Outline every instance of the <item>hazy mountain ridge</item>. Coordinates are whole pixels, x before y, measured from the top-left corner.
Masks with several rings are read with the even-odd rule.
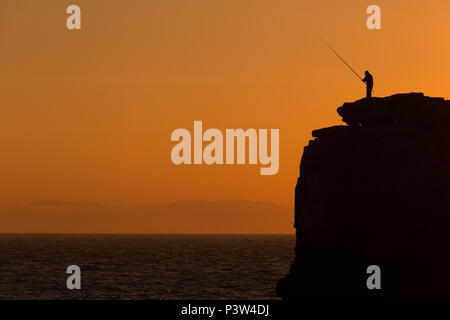
[[[272,203],[241,200],[203,201],[188,201],[156,204],[141,206],[120,206],[97,203],[54,200],[41,200],[33,202],[30,206],[18,206],[0,207],[0,217],[4,222],[0,227],[0,232],[29,233],[293,233],[292,210]],[[23,221],[27,221],[28,228],[23,226]],[[45,224],[41,221],[52,221]]]

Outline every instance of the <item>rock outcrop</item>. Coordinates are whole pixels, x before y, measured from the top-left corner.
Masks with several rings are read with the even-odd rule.
[[[421,93],[410,93],[381,98],[362,99],[352,103],[346,103],[337,110],[347,124],[313,131],[313,140],[305,147],[300,166],[300,173],[295,192],[295,225],[297,238],[296,257],[287,276],[279,281],[276,292],[285,299],[306,298],[352,298],[423,299],[450,298],[450,102],[443,99],[426,97]],[[366,271],[369,265],[378,265],[381,271],[381,290],[368,290],[366,283],[369,276]]]

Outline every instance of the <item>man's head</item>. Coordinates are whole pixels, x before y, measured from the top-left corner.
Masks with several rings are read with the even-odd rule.
[[[365,73],[366,75],[370,74],[369,71],[366,70]]]

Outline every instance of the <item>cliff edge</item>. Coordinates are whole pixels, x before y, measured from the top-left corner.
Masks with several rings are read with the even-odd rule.
[[[277,293],[285,299],[308,298],[336,298],[439,299],[450,298],[450,102],[441,98],[426,97],[421,93],[409,93],[380,98],[361,99],[352,103],[346,103],[336,110],[347,125],[336,126],[313,131],[313,138],[304,149],[295,194],[296,257],[287,276],[278,282]],[[366,268],[371,265],[378,265],[381,271],[381,289],[369,290],[366,284],[369,275]]]

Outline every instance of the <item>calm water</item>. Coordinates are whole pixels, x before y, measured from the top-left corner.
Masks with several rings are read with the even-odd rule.
[[[277,298],[275,291],[276,282],[287,273],[294,256],[295,237],[291,235],[0,235],[0,299],[272,299]],[[71,290],[66,289],[66,267],[73,264],[81,267],[82,290]]]

